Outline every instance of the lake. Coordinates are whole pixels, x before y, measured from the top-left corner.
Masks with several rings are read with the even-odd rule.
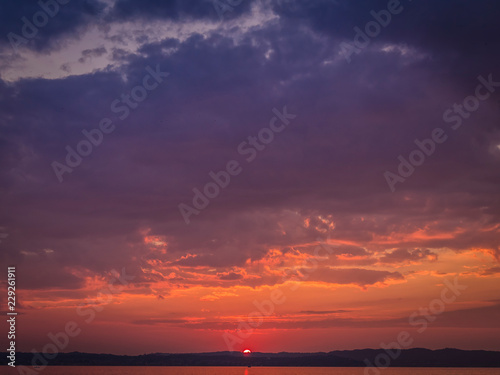
[[[93,367],[89,366],[81,367],[54,366],[45,368],[41,371],[32,370],[26,373],[32,375],[36,374],[51,375],[500,375],[500,368],[491,369],[479,368],[475,369],[471,368],[408,368],[372,369],[365,373],[366,368],[328,368],[294,367],[254,367],[250,368],[236,367],[122,367],[118,366],[100,367]],[[6,374],[18,374],[18,372],[10,367]]]

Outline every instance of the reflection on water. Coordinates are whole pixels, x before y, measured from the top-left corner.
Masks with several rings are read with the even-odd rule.
[[[464,369],[438,368],[407,368],[371,369],[365,373],[365,368],[333,368],[279,367],[254,367],[250,368],[236,367],[121,367],[117,366],[101,367],[77,367],[58,366],[54,367],[48,367],[39,373],[42,375],[500,375],[500,368],[494,369],[472,369],[468,368]],[[16,369],[8,367],[6,374],[19,374]],[[30,370],[36,372],[28,368],[26,373],[31,373]],[[4,369],[8,366],[2,366],[1,373]]]

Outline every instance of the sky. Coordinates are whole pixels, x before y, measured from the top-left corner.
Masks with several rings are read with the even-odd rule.
[[[7,266],[16,266],[17,350],[39,351],[70,326],[73,334],[59,350],[101,353],[205,352],[249,349],[262,352],[297,351],[303,352],[382,347],[408,332],[412,347],[500,350],[500,23],[500,6],[493,0],[464,1],[232,0],[83,0],[37,1],[5,0],[0,4],[0,217],[1,311],[7,310]]]

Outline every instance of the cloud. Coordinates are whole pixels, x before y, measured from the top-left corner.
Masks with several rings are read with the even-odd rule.
[[[144,320],[136,320],[132,322],[132,324],[145,325],[169,324],[182,324],[187,322],[186,320],[182,319],[148,319]]]
[[[486,276],[490,276],[495,275],[500,273],[500,267],[492,267],[485,270],[481,273],[481,275]]]
[[[398,272],[392,272],[375,270],[371,270],[359,268],[341,268],[337,269],[327,268],[319,268],[319,269],[311,273],[307,280],[314,281],[319,281],[332,284],[353,284],[361,287],[365,287],[379,283],[383,284],[390,281],[404,280],[404,276]],[[308,276],[308,271],[302,269],[301,273]]]
[[[408,316],[403,316],[387,319],[383,319],[373,318],[369,319],[363,318],[320,318],[315,319],[311,317],[301,318],[300,316],[288,315],[285,317],[270,318],[258,329],[270,330],[282,329],[286,330],[295,329],[350,328],[363,328],[367,329],[374,328],[398,328],[408,330],[421,325],[411,325]],[[442,313],[432,323],[432,327],[429,323],[429,328],[433,329],[446,328],[487,328],[495,325],[499,312],[499,305],[491,305],[483,307],[446,311]],[[234,319],[229,322],[223,318],[219,321],[215,320],[205,320],[193,321],[180,324],[187,328],[194,329],[225,330],[236,329],[238,319]],[[417,316],[414,321],[425,319],[421,316]]]
[[[11,33],[16,34],[17,36],[26,38],[28,43],[23,43],[23,47],[29,48],[41,53],[60,48],[56,41],[63,37],[77,37],[90,23],[94,23],[99,14],[103,11],[105,7],[104,3],[97,0],[73,0],[63,5],[56,3],[58,10],[53,6],[49,6],[50,12],[54,13],[54,16],[47,16],[48,21],[44,25],[37,28],[36,36],[27,38],[32,32],[28,34],[23,33],[23,27],[27,24],[23,19],[24,16],[27,21],[33,23],[33,19],[35,15],[40,13],[47,14],[41,7],[38,2],[21,0],[14,2],[3,2],[0,6],[0,34],[7,36]],[[6,52],[13,53],[8,37],[0,39],[0,44]],[[47,4],[51,2],[41,2]]]
[[[391,252],[384,255],[380,258],[380,262],[389,264],[394,263],[410,263],[414,262],[418,263],[428,261],[436,261],[438,258],[438,254],[428,249],[411,249],[413,250],[405,249],[396,249]]]
[[[243,277],[241,274],[233,272],[228,272],[230,273],[219,273],[218,276],[220,280],[229,280],[227,281],[239,280],[243,278]]]
[[[107,52],[106,48],[102,47],[97,47],[99,48],[89,49],[83,50],[81,54],[83,56],[77,60],[81,63],[84,63],[85,61],[90,60],[94,57],[99,57],[107,53]]]
[[[340,310],[322,311],[313,311],[309,310],[307,311],[302,311],[298,312],[301,314],[312,315],[326,315],[342,313],[348,313],[352,311],[350,310]]]
[[[207,0],[169,0],[165,1],[157,0],[147,0],[143,1],[135,0],[117,0],[114,5],[110,17],[114,20],[124,20],[138,18],[145,18],[149,19],[153,18],[168,19],[179,21],[180,20],[198,19],[219,20],[216,9],[213,1]],[[245,1],[240,1],[238,5],[226,7],[228,12],[233,16],[242,14],[249,11],[250,6],[254,0],[247,0]]]
[[[498,60],[493,33],[499,27],[489,2],[457,3],[451,16],[447,4],[413,3],[350,65],[338,53],[339,43],[353,37],[353,27],[368,21],[370,9],[383,9],[387,2],[356,3],[344,1],[292,2],[271,3],[276,16],[251,28],[236,24],[231,34],[222,25],[207,32],[192,30],[189,36],[168,32],[154,40],[136,38],[137,48],[126,49],[121,42],[97,39],[93,46],[79,49],[76,58],[89,63],[91,58],[110,53],[117,64],[94,72],[57,79],[23,79],[9,83],[0,80],[1,176],[5,192],[0,220],[9,230],[9,247],[0,253],[0,260],[30,269],[25,281],[29,287],[78,289],[84,281],[70,272],[80,266],[98,276],[125,266],[133,272],[144,291],[160,282],[167,288],[201,286],[274,285],[280,282],[284,268],[311,273],[301,263],[313,254],[319,238],[336,246],[307,281],[359,287],[404,281],[404,275],[387,267],[439,260],[444,248],[460,253],[478,248],[499,258],[498,155],[489,152],[493,140],[500,140],[496,102],[485,102],[460,133],[456,134],[395,193],[391,195],[381,174],[397,168],[397,157],[411,152],[415,139],[426,138],[437,125],[448,130],[442,120],[443,110],[475,91],[477,75],[495,72]],[[154,20],[165,24],[216,20],[211,3],[118,0],[105,18],[110,25]],[[38,35],[30,48],[44,53],[84,34],[86,28],[95,27],[95,15],[105,9],[100,2],[70,2]],[[180,202],[192,204],[193,190],[211,182],[209,172],[222,170],[229,160],[239,160],[244,170],[187,227],[177,210]],[[59,185],[50,166],[53,161],[65,161],[67,146],[75,148],[85,130],[96,128],[103,117],[112,118],[118,128]],[[123,122],[118,121],[110,104],[142,82],[146,66],[158,66],[172,74]],[[268,125],[274,109],[286,107],[298,117],[249,163],[238,153],[238,145]],[[37,7],[3,4],[4,33],[21,28],[20,17],[34,13]],[[37,254],[46,247],[54,250],[54,265],[43,270],[45,282],[22,252]],[[168,240],[166,252],[153,251],[144,241],[144,231]],[[261,17],[251,12],[252,2],[245,1],[234,10],[234,16]]]

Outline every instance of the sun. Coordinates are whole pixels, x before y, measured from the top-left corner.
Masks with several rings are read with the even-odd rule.
[[[245,349],[244,351],[243,349],[243,354],[251,354],[251,350],[247,349]]]

